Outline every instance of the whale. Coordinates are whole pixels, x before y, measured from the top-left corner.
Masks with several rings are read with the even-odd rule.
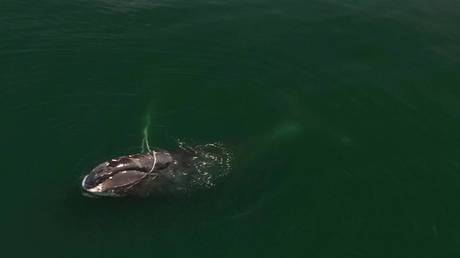
[[[216,144],[209,144],[205,145],[192,147],[183,147],[176,150],[170,151],[162,149],[155,149],[140,153],[121,156],[102,163],[93,168],[83,179],[81,184],[84,195],[92,197],[144,197],[173,194],[181,192],[185,192],[199,188],[208,188],[214,186],[216,178],[227,173],[230,167],[231,154],[222,145]]]

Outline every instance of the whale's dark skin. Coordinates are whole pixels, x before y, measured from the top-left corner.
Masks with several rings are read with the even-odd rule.
[[[194,159],[196,159],[196,153],[190,150],[179,150],[171,152],[164,150],[154,150],[149,152],[118,157],[97,166],[82,180],[82,187],[85,192],[93,196],[99,196],[120,197],[131,196],[144,197],[152,195],[163,194],[180,191],[189,179],[188,175],[196,170],[193,164]]]

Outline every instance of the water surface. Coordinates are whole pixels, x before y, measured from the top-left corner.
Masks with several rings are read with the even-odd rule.
[[[13,257],[458,257],[460,236],[460,177],[459,145],[460,139],[460,61],[460,2],[448,0],[367,1],[301,0],[276,1],[266,0],[238,1],[113,0],[39,1],[4,0],[0,5],[0,94],[2,121],[4,216],[5,256]],[[222,141],[235,151],[233,171],[213,189],[178,198],[139,200],[105,200],[84,198],[80,192],[80,180],[93,166],[112,157],[139,151],[147,116],[152,124],[149,133],[151,144],[164,148],[175,148],[177,139],[199,144]]]

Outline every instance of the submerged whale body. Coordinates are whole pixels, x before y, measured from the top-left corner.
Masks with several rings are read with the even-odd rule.
[[[208,188],[213,186],[217,178],[228,173],[230,166],[231,154],[221,144],[209,144],[193,147],[182,147],[174,151],[170,151],[158,149],[144,153],[122,156],[103,163],[98,165],[87,175],[83,178],[82,185],[85,195],[96,196],[121,197],[130,196],[145,197],[153,195],[171,194],[188,191],[200,188]]]

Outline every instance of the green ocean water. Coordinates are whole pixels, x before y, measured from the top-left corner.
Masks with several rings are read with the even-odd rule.
[[[460,257],[460,1],[405,0],[401,1],[327,0],[248,0],[183,1],[179,0],[47,0],[39,1],[3,0],[0,4],[0,81],[2,168],[2,257],[380,257]],[[90,199],[81,195],[80,184],[84,175],[98,163],[117,156],[139,152],[146,121],[150,120],[149,136],[151,145],[168,149],[177,148],[177,139],[198,144],[222,142],[235,153],[232,171],[213,188],[184,196],[144,199]]]

